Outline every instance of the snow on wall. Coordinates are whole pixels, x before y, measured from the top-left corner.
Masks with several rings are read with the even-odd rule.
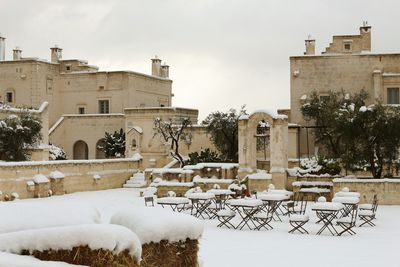
[[[37,201],[19,201],[17,202],[5,202],[1,203],[0,208],[1,219],[0,222],[0,234],[5,233],[30,229],[81,224],[93,224],[101,222],[100,214],[96,209],[89,205],[83,203],[70,201],[70,202],[61,202],[44,203]]]
[[[176,213],[169,210],[142,207],[119,212],[113,215],[110,223],[115,224],[122,225],[130,229],[137,234],[142,244],[153,242],[159,242],[162,240],[167,240],[171,242],[185,241],[187,238],[195,240],[199,239],[203,232],[203,223],[198,219],[188,214]]]
[[[139,239],[136,234],[131,231],[127,228],[122,226],[109,224],[88,224],[84,225],[64,226],[13,232],[0,235],[0,251],[15,253],[19,254],[24,250],[32,251],[56,250],[70,250],[74,247],[87,246],[93,250],[100,249],[105,249],[117,254],[127,249],[130,254],[139,260],[141,256],[141,244]]]

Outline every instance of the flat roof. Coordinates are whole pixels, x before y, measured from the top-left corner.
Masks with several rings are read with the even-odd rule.
[[[288,58],[293,59],[300,59],[311,58],[336,57],[340,58],[339,57],[347,58],[351,56],[360,56],[366,57],[370,56],[371,57],[390,56],[400,56],[400,53],[374,53],[366,52],[362,52],[360,53],[332,53],[313,55],[307,55],[291,56]]]

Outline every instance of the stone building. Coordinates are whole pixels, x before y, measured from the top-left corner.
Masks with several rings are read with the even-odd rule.
[[[151,75],[130,71],[101,71],[95,66],[89,65],[87,61],[76,59],[62,59],[62,48],[55,46],[51,48],[50,61],[37,58],[22,57],[22,50],[18,47],[13,50],[12,60],[6,60],[5,53],[5,38],[0,36],[0,102],[16,107],[28,107],[37,108],[44,102],[49,102],[48,111],[49,138],[50,142],[63,148],[70,159],[85,159],[104,158],[103,154],[98,148],[98,144],[102,142],[105,132],[113,132],[123,128],[128,132],[131,130],[130,125],[145,128],[144,132],[149,132],[152,128],[151,124],[154,118],[146,117],[149,121],[142,124],[143,120],[136,118],[141,123],[126,122],[125,110],[128,110],[129,119],[132,109],[148,111],[147,107],[160,108],[157,116],[162,117],[159,113],[168,112],[172,102],[172,81],[169,77],[169,67],[156,57],[152,59]],[[193,120],[197,123],[198,110],[190,110],[193,114]],[[138,144],[135,149],[138,153],[142,148]],[[165,154],[165,148],[158,148],[162,150],[157,153]],[[129,149],[128,154],[132,154]]]
[[[301,126],[299,132],[300,156],[306,156],[314,154],[318,149],[313,142],[312,129],[312,123],[308,123],[304,121],[300,111],[301,103],[301,99],[315,90],[322,98],[327,95],[329,91],[345,91],[352,94],[364,89],[369,95],[368,104],[372,103],[377,99],[386,104],[399,104],[400,72],[400,53],[391,54],[377,53],[372,53],[371,38],[371,27],[366,22],[359,29],[359,35],[344,35],[334,36],[332,41],[322,54],[318,55],[315,53],[316,49],[316,41],[310,39],[305,41],[305,46],[306,50],[304,55],[290,57],[290,82],[291,104],[290,121]]]

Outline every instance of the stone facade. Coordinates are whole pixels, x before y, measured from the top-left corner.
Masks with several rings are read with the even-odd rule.
[[[369,94],[368,104],[373,103],[377,98],[384,103],[388,103],[388,95],[387,93],[389,88],[400,88],[400,54],[376,54],[371,52],[371,27],[365,24],[360,29],[360,35],[352,35],[334,36],[331,44],[322,55],[316,55],[310,52],[306,52],[304,56],[294,56],[290,57],[290,77],[291,111],[290,118],[291,122],[302,126],[299,131],[300,156],[304,156],[313,155],[317,150],[314,143],[313,130],[304,128],[304,126],[313,126],[312,122],[310,123],[304,121],[300,111],[302,103],[301,98],[308,95],[314,90],[321,96],[327,95],[329,91],[334,91],[339,92],[343,90],[352,94],[359,92],[363,89]],[[306,40],[306,50],[310,51],[308,39]]]

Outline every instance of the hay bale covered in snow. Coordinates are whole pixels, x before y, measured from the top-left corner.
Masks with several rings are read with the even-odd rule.
[[[198,252],[198,240],[201,236],[203,232],[203,223],[196,218],[187,214],[174,213],[168,210],[143,208],[139,208],[132,210],[119,212],[113,215],[111,219],[111,223],[125,226],[137,234],[142,244],[142,257],[141,266],[150,267],[163,266],[167,267],[184,266],[186,267],[197,266]]]
[[[89,205],[79,202],[69,201],[71,202],[53,202],[31,201],[20,201],[16,202],[1,203],[0,207],[1,220],[0,221],[0,234],[5,233],[24,230],[60,226],[64,226],[82,224],[93,224],[101,222],[100,214],[97,209]]]
[[[61,261],[67,263],[85,265],[94,267],[113,266],[139,266],[139,262],[142,250],[140,241],[136,234],[125,227],[116,225],[102,224],[90,224],[88,225],[82,225],[48,228],[22,231],[9,233],[0,235],[0,251],[18,254],[31,255],[41,260]]]

